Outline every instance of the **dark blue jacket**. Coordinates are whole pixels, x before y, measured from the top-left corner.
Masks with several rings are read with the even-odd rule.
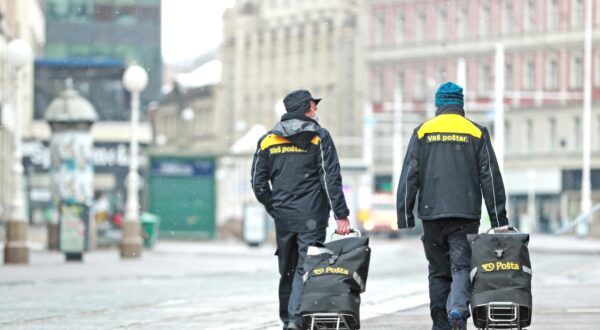
[[[335,218],[346,218],[349,214],[342,188],[342,181],[336,149],[330,134],[315,121],[301,114],[289,113],[284,115],[279,123],[269,132],[259,140],[252,164],[251,181],[256,198],[264,205],[267,211],[274,219],[277,226],[289,231],[301,232],[327,226],[330,210],[332,210]]]
[[[489,134],[486,128],[470,121],[464,117],[464,110],[459,105],[447,105],[438,109],[435,117],[418,126],[413,132],[404,162],[397,192],[397,215],[399,228],[407,228],[415,226],[413,211],[417,195],[419,199],[418,212],[420,219],[425,220],[452,218],[480,219],[482,194],[489,214],[492,227],[508,225],[505,206],[506,199],[503,182]]]

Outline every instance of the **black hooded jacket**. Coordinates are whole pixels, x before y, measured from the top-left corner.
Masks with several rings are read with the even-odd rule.
[[[252,164],[251,182],[256,198],[263,204],[278,226],[286,230],[300,232],[309,231],[313,229],[327,226],[330,210],[333,210],[335,219],[346,218],[349,214],[342,189],[342,181],[336,149],[329,132],[313,120],[302,114],[294,113],[286,113],[275,127],[259,140]]]
[[[435,117],[418,126],[413,132],[404,161],[397,192],[397,215],[399,228],[409,228],[414,226],[413,210],[418,192],[419,201],[418,210],[419,217],[423,220],[450,218],[480,219],[482,192],[492,227],[508,225],[505,207],[505,192],[502,178],[487,129],[466,119],[462,107],[455,105],[447,105],[438,109]]]

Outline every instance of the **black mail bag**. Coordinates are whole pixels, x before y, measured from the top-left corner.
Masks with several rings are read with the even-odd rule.
[[[301,316],[317,313],[329,313],[348,314],[353,316],[357,322],[354,326],[360,328],[359,320],[360,294],[365,291],[368,274],[371,250],[368,245],[370,240],[366,237],[350,237],[323,244],[319,243],[310,248],[304,263],[305,274],[303,296],[301,300]]]
[[[471,299],[471,310],[475,326],[479,328],[486,328],[494,325],[511,324],[515,326],[525,327],[530,325],[532,303],[531,284],[532,274],[531,263],[528,249],[529,235],[520,233],[495,233],[493,234],[475,234],[467,235],[471,248],[472,255],[471,260],[471,279],[473,289]]]

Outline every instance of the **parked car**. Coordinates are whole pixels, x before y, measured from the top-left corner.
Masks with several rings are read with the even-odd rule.
[[[372,196],[370,211],[361,214],[360,219],[362,230],[367,233],[385,233],[390,234],[390,236],[396,237],[399,235],[397,223],[396,210],[394,198],[393,194],[381,193],[377,193]]]

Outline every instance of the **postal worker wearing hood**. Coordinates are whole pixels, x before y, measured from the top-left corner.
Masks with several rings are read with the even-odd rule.
[[[306,90],[297,90],[288,94],[283,100],[286,111],[274,128],[259,140],[252,164],[251,181],[255,196],[275,221],[278,260],[280,277],[279,291],[280,317],[284,324],[284,329],[299,329],[301,321],[300,316],[300,300],[302,295],[304,270],[303,265],[308,246],[324,241],[329,217],[331,210],[336,220],[338,233],[346,235],[350,231],[348,218],[349,212],[342,189],[342,181],[336,149],[331,136],[325,128],[321,127],[318,121],[317,106],[321,99],[315,98]]]
[[[418,194],[418,213],[422,221],[424,234],[422,238],[426,256],[429,263],[429,282],[430,310],[434,329],[466,329],[466,320],[470,315],[468,306],[471,293],[471,284],[469,276],[471,251],[465,235],[477,233],[481,216],[481,206],[482,194],[486,205],[492,228],[508,225],[505,207],[505,192],[502,178],[487,129],[465,118],[462,88],[451,81],[440,86],[436,94],[436,116],[420,125],[413,132],[403,165],[397,193],[397,215],[399,229],[415,227],[413,211]]]

